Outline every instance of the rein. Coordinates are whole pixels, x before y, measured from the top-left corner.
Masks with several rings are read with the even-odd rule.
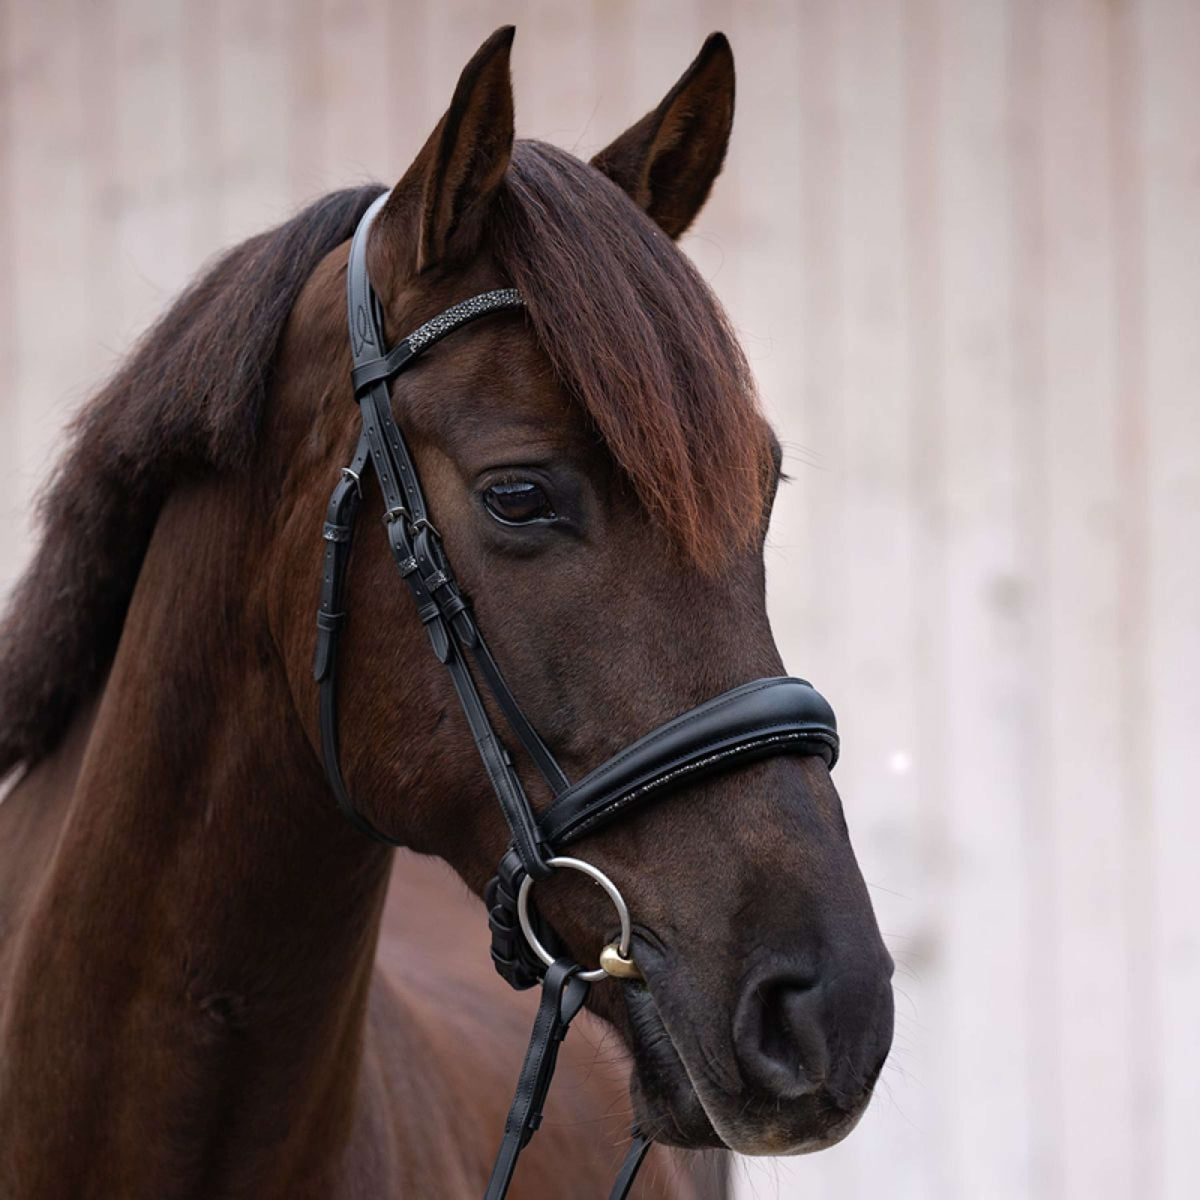
[[[783,754],[819,756],[832,768],[840,747],[832,708],[806,681],[789,677],[761,679],[728,690],[651,731],[572,784],[523,712],[498,667],[456,581],[429,512],[409,449],[392,413],[389,383],[439,340],[488,314],[524,308],[516,289],[501,289],[474,296],[436,315],[390,349],[384,349],[383,315],[365,264],[371,224],[387,199],[386,192],[363,215],[352,241],[346,274],[354,396],[361,410],[362,430],[352,459],[332,492],[323,529],[324,562],[313,671],[319,687],[321,741],[325,770],[338,805],[357,830],[380,842],[398,845],[355,808],[345,785],[339,762],[337,711],[337,645],[347,617],[342,605],[347,563],[367,465],[374,468],[384,500],[386,534],[400,574],[408,585],[438,661],[447,669],[513,840],[486,892],[494,966],[515,989],[542,985],[541,999],[485,1200],[504,1200],[520,1153],[539,1126],[560,1045],[594,982],[606,978],[641,978],[631,952],[631,916],[615,884],[590,863],[561,854],[564,847],[666,793],[750,761]],[[533,885],[561,868],[583,872],[606,891],[619,914],[620,936],[602,950],[598,969],[586,970],[562,954],[554,934],[529,906]],[[472,663],[552,791],[554,799],[540,815],[533,810],[510,755],[491,724],[472,669]],[[635,1127],[628,1153],[609,1200],[625,1200],[650,1143]]]

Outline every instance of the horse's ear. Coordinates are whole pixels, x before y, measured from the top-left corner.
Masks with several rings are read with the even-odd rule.
[[[515,28],[505,25],[487,39],[463,69],[449,108],[396,188],[375,223],[378,230],[387,229],[379,251],[391,261],[389,265],[406,275],[446,262],[468,261],[478,249],[485,216],[507,170],[513,146],[514,110],[509,61]]]
[[[699,54],[661,103],[592,159],[592,164],[623,188],[672,238],[678,238],[689,226],[705,202],[724,161],[733,120],[735,88],[734,62],[729,42],[723,33],[710,34]]]

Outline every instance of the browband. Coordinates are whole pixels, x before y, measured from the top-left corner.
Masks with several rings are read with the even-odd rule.
[[[716,696],[651,731],[572,784],[521,709],[492,656],[457,583],[430,515],[411,454],[392,413],[389,382],[445,336],[488,314],[522,309],[524,301],[514,288],[498,289],[467,299],[425,322],[391,349],[385,348],[383,315],[365,264],[371,224],[388,198],[385,192],[368,208],[354,234],[346,269],[354,397],[361,409],[362,431],[350,464],[344,468],[331,496],[322,533],[325,547],[313,671],[318,684],[322,757],[335,799],[352,824],[371,839],[398,845],[355,808],[340,768],[337,714],[337,645],[347,616],[342,607],[346,571],[366,466],[373,466],[383,498],[387,537],[400,574],[410,590],[437,659],[446,666],[513,841],[486,893],[494,964],[514,988],[542,983],[543,997],[486,1200],[500,1200],[506,1193],[518,1155],[538,1126],[559,1043],[590,987],[577,965],[560,956],[547,968],[534,954],[518,923],[518,897],[523,881],[546,878],[561,859],[560,849],[632,809],[704,778],[765,757],[788,754],[820,757],[831,768],[839,755],[836,722],[831,707],[806,681],[789,677],[754,680]],[[468,659],[485,680],[506,721],[547,782],[555,798],[540,816],[534,812],[510,755],[493,728]],[[636,1131],[612,1196],[626,1196],[649,1142]],[[535,915],[539,942],[557,947],[553,932]]]

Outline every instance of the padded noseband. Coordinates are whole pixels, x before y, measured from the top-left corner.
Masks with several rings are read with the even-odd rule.
[[[712,774],[727,771],[750,761],[786,753],[819,756],[832,768],[839,752],[835,718],[829,703],[806,681],[790,677],[762,679],[736,687],[661,725],[603,763],[559,795],[537,822],[545,844],[560,847],[612,821],[630,806],[640,804]]]

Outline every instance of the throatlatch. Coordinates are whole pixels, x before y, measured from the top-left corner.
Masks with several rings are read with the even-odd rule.
[[[386,192],[364,213],[352,241],[346,274],[354,395],[362,414],[362,431],[351,463],[343,470],[330,499],[323,531],[325,547],[314,666],[319,692],[322,755],[331,787],[342,812],[363,834],[387,844],[398,845],[354,807],[340,770],[337,717],[337,646],[345,621],[344,582],[365,469],[373,466],[383,495],[385,529],[400,574],[409,588],[437,658],[447,669],[513,840],[486,892],[493,963],[513,988],[542,987],[542,998],[485,1200],[503,1200],[520,1153],[538,1127],[561,1042],[593,983],[604,977],[635,978],[629,911],[615,884],[590,864],[561,854],[564,847],[642,805],[714,773],[725,772],[749,761],[782,754],[819,756],[832,768],[840,746],[832,708],[806,681],[789,677],[762,679],[733,688],[652,730],[572,785],[520,707],[493,658],[454,577],[422,491],[411,454],[392,413],[389,382],[438,341],[471,322],[491,314],[522,309],[524,301],[514,288],[498,289],[467,299],[432,318],[390,349],[385,349],[383,316],[366,268],[367,243],[372,223],[387,199]],[[529,906],[532,884],[563,868],[581,871],[605,888],[617,909],[622,936],[604,949],[600,968],[588,971],[569,959],[549,925]],[[545,779],[555,799],[539,816],[532,808],[510,755],[491,724],[470,665],[481,674],[510,727]],[[649,1143],[636,1131],[610,1200],[624,1200]]]

